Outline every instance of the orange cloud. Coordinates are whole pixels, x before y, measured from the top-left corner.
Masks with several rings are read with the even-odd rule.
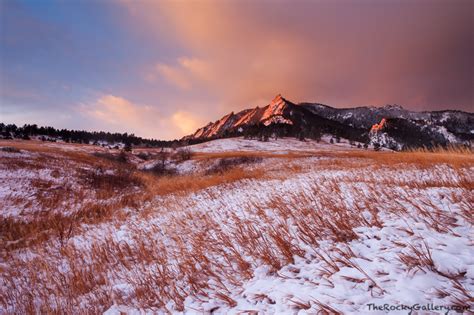
[[[175,139],[191,133],[201,126],[204,122],[201,116],[190,111],[179,109],[179,106],[172,106],[173,110],[169,113],[162,112],[155,106],[136,104],[125,98],[109,94],[104,94],[94,101],[86,104],[82,104],[79,109],[80,113],[98,124],[104,130],[133,133],[140,136],[159,139]]]
[[[100,96],[97,100],[86,104],[82,104],[79,109],[80,113],[94,122],[97,122],[103,129],[113,131],[133,133],[141,136],[153,138],[169,138],[176,134],[176,129],[169,133],[163,132],[167,120],[162,116],[159,110],[151,106],[145,105],[138,105],[133,103],[125,98],[109,94]]]
[[[187,70],[193,77],[204,81],[212,79],[212,74],[211,65],[207,62],[201,59],[195,58],[182,57],[177,60],[182,68]]]
[[[189,112],[183,111],[177,111],[171,116],[171,120],[174,124],[175,126],[179,128],[181,132],[185,135],[193,133],[194,131],[200,127],[201,127],[202,121],[202,120],[196,117],[196,116]]]
[[[187,75],[183,70],[178,67],[174,67],[166,64],[158,63],[156,66],[156,70],[170,83],[181,89],[188,89],[191,87],[191,83]]]
[[[133,104],[129,101],[123,98],[112,95],[104,95],[97,100],[96,106],[90,109],[89,113],[90,115],[109,123],[118,124],[125,122],[132,121],[137,122],[140,116],[140,112],[136,105]]]
[[[361,105],[382,105],[386,103],[406,103],[415,100],[421,103],[458,99],[472,103],[472,62],[469,55],[472,50],[472,30],[466,27],[466,22],[472,24],[472,18],[462,9],[467,4],[458,0],[453,4],[435,1],[427,5],[408,3],[397,6],[384,2],[367,4],[366,2],[349,4],[329,1],[303,2],[272,2],[204,1],[191,2],[169,1],[131,3],[127,6],[133,11],[134,20],[147,30],[152,38],[164,39],[177,44],[190,56],[199,56],[199,59],[178,59],[176,63],[163,68],[169,81],[189,90],[199,85],[202,94],[213,95],[226,110],[245,108],[260,99],[270,99],[279,92],[296,101],[319,101],[338,106]]]
[[[210,65],[204,61],[196,58],[181,57],[177,59],[177,63],[173,65],[158,63],[152,71],[146,77],[151,81],[155,81],[156,75],[155,71],[169,83],[183,90],[188,90],[201,83],[210,80],[211,74]]]

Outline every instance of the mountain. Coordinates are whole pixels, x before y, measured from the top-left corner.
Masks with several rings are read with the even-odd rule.
[[[213,123],[212,122],[196,131],[190,138],[211,138],[221,136],[230,131],[234,131],[243,132],[243,128],[259,124],[267,126],[274,123],[293,125],[293,120],[285,118],[285,113],[286,115],[289,109],[289,115],[292,116],[292,110],[296,108],[296,105],[286,100],[280,94],[274,98],[270,104],[262,108],[258,107],[241,111],[236,114],[233,112],[225,116]]]
[[[236,136],[274,136],[317,137],[324,133],[328,133],[337,136],[355,140],[362,141],[368,137],[368,130],[354,127],[315,114],[309,109],[303,106],[297,105],[291,102],[279,95],[277,95],[267,106],[250,109],[246,109],[237,113],[232,112],[218,120],[200,128],[193,134],[183,138],[185,140],[208,140],[218,138]]]
[[[375,124],[379,122],[383,119],[397,118],[424,122],[427,124],[445,127],[448,131],[463,137],[463,134],[472,134],[474,123],[474,114],[455,110],[433,111],[431,112],[427,111],[419,112],[406,110],[402,106],[396,105],[388,105],[379,107],[334,108],[326,105],[318,104],[302,103],[299,105],[308,109],[317,115],[355,127],[369,129]]]
[[[461,144],[470,146],[474,139],[474,114],[455,110],[417,112],[408,110],[398,105],[389,105],[376,107],[335,108],[327,105],[316,103],[305,103],[295,104],[278,94],[268,105],[230,113],[218,120],[198,129],[194,134],[182,138],[190,142],[200,142],[218,138],[222,138],[238,136],[255,137],[284,137],[284,136],[319,139],[322,134],[326,134],[347,139],[371,144],[375,147],[384,146],[394,149],[401,149],[405,147],[430,147],[439,145],[444,146],[451,144]]]

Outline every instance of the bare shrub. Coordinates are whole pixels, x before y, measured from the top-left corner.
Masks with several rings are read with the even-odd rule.
[[[125,151],[121,151],[119,154],[115,154],[107,152],[95,152],[94,151],[93,156],[108,160],[110,161],[122,163],[126,163],[128,162],[127,155]]]
[[[165,164],[166,163],[160,163],[160,162],[156,164],[153,167],[146,169],[146,172],[148,172],[156,176],[168,176],[175,175],[177,172],[178,171],[174,168]]]
[[[181,148],[177,150],[174,156],[175,160],[178,162],[183,162],[187,160],[190,160],[193,156],[193,152],[188,148]]]
[[[241,165],[246,165],[260,162],[263,160],[261,157],[251,156],[241,156],[243,157],[227,158],[223,158],[219,160],[216,164],[207,170],[206,170],[205,174],[208,175],[219,173],[221,174],[226,172],[233,168],[234,168]]]
[[[83,182],[85,182],[87,186],[100,191],[108,191],[112,193],[129,188],[142,186],[142,183],[138,177],[134,173],[131,169],[121,168],[113,170],[105,171],[101,168],[97,168],[96,170],[83,172],[82,177]]]
[[[18,149],[14,147],[6,146],[8,147],[1,147],[0,150],[4,152],[14,153],[18,153],[22,152]]]
[[[163,148],[156,154],[156,158],[155,163],[152,167],[145,169],[145,171],[152,174],[156,176],[169,176],[174,175],[178,172],[177,171],[174,167],[171,166],[169,162],[171,155],[171,153]]]
[[[144,152],[141,152],[137,154],[137,158],[138,157],[141,159],[146,161],[150,159],[150,155],[148,153]]]

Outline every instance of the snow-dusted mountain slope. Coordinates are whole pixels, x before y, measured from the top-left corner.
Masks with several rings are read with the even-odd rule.
[[[218,138],[225,138],[238,136],[257,137],[275,136],[280,137],[303,137],[317,139],[322,133],[367,143],[374,143],[374,139],[369,132],[374,124],[378,123],[383,119],[387,119],[389,129],[380,131],[387,133],[384,138],[397,139],[390,142],[391,148],[445,146],[451,144],[471,145],[474,140],[474,114],[452,110],[428,112],[421,112],[409,111],[398,105],[388,105],[381,107],[334,108],[326,105],[314,103],[306,103],[294,104],[278,94],[269,104],[261,108],[246,109],[237,113],[231,113],[197,130],[194,134],[182,138],[192,143]],[[382,140],[381,145],[386,145]]]
[[[326,105],[318,104],[302,103],[300,105],[323,117],[349,125],[367,129],[384,119],[394,118],[405,119],[415,121],[422,121],[427,124],[431,124],[439,126],[444,126],[455,133],[463,133],[468,134],[473,131],[474,123],[474,114],[455,110],[435,111],[430,112],[428,111],[418,112],[405,109],[399,105],[388,105],[381,107],[366,107],[344,108],[334,108]]]

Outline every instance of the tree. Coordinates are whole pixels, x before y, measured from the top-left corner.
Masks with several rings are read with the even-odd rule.
[[[133,151],[132,150],[132,144],[130,142],[126,142],[124,147],[124,151],[129,152]]]
[[[161,166],[164,171],[166,165],[166,161],[167,161],[169,156],[169,152],[166,151],[164,147],[163,146],[158,154],[158,159],[159,163]]]
[[[148,170],[154,174],[160,176],[173,174],[176,170],[168,168],[166,164],[170,155],[170,152],[166,151],[164,147],[162,147],[160,151],[157,155],[157,162],[153,167]]]
[[[300,141],[305,141],[305,138],[303,132],[300,132],[298,138]]]
[[[177,150],[175,154],[176,159],[178,162],[182,162],[188,160],[190,160],[193,154],[193,152],[188,148],[181,148]]]
[[[310,132],[310,137],[316,141],[316,142],[320,142],[322,135],[321,130],[318,128],[312,128]]]

